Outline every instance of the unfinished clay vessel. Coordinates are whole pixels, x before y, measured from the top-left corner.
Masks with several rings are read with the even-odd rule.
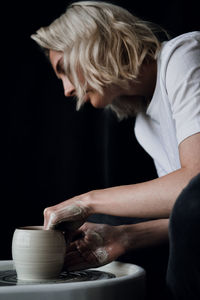
[[[66,244],[65,239],[63,233],[57,230],[44,230],[42,226],[28,226],[16,229],[13,236],[12,245],[12,255],[16,270],[18,280],[22,280],[39,281],[46,280],[58,277],[61,271],[63,266],[66,249]]]

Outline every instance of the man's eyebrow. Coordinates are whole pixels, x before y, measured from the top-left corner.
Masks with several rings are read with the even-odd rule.
[[[58,61],[56,65],[56,72],[60,74],[64,74],[64,67],[63,58],[61,57]]]

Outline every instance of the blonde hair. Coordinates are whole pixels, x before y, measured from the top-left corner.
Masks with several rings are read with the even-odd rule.
[[[83,100],[86,92],[86,88],[88,84],[94,89],[103,94],[103,88],[105,85],[114,84],[128,89],[128,81],[133,80],[137,80],[141,64],[145,61],[155,60],[162,44],[157,37],[155,33],[163,30],[160,27],[148,22],[146,22],[133,15],[125,9],[114,4],[103,2],[85,1],[70,3],[65,13],[55,20],[49,26],[40,28],[36,33],[31,36],[45,51],[53,50],[63,52],[64,69],[66,74],[71,80],[75,87],[77,98],[77,109],[79,109],[84,102]],[[123,108],[117,113],[117,108],[114,108],[119,117],[123,117]],[[84,81],[80,82],[78,75],[81,71]]]

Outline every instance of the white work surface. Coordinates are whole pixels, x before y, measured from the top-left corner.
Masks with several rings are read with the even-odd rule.
[[[9,285],[5,286],[0,286],[0,300],[128,300],[132,299],[137,300],[141,300],[145,298],[145,270],[136,265],[117,262],[113,262],[105,266],[93,270],[112,273],[116,276],[115,278],[96,280],[92,281],[57,283],[53,282],[51,283],[39,283]],[[5,271],[14,270],[13,263],[12,261],[0,261],[0,272],[2,275]]]

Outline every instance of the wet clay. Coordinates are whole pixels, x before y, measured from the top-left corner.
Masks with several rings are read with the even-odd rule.
[[[90,240],[91,238],[92,243],[95,247],[99,247],[99,248],[94,251],[93,252],[97,260],[100,264],[103,264],[107,262],[108,254],[105,247],[100,247],[102,246],[104,245],[104,241],[103,237],[99,233],[95,231],[89,230]]]
[[[108,254],[105,248],[101,248],[97,249],[94,253],[94,254],[96,258],[100,264],[103,264],[107,262]]]
[[[81,206],[81,202],[76,201],[73,205],[72,205],[61,207],[61,208],[56,210],[56,212],[51,212],[46,229],[50,229],[54,227],[55,227],[55,225],[60,223],[63,222],[67,222],[79,220],[80,223],[80,221],[85,219],[85,215],[86,215],[84,207]],[[75,227],[77,227],[76,225]],[[58,220],[60,221],[57,221]]]

